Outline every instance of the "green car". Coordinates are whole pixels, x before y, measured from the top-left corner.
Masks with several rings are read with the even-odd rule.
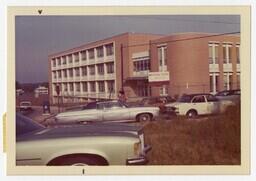
[[[142,127],[114,123],[100,123],[81,125],[70,125],[47,128],[22,115],[18,114],[16,116],[16,165],[52,165],[56,166],[61,165],[75,165],[79,166],[86,165],[142,165],[147,163],[146,153],[152,148],[144,144],[144,135]]]

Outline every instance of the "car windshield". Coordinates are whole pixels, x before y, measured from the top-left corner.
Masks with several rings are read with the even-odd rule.
[[[23,102],[22,104],[21,102],[21,106],[30,106],[32,104],[28,102]]]
[[[192,96],[188,95],[184,95],[180,97],[177,101],[178,102],[185,102],[183,103],[187,102],[191,102]]]
[[[16,136],[22,135],[31,132],[45,128],[44,127],[44,126],[37,123],[27,117],[23,116],[19,114],[16,114]]]

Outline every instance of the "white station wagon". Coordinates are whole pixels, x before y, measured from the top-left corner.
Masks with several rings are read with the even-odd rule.
[[[148,107],[138,106],[136,107],[130,106],[122,102],[118,101],[101,101],[97,102],[92,102],[83,107],[78,110],[69,111],[57,114],[55,117],[57,123],[81,123],[86,122],[109,121],[122,121],[124,122],[133,120],[140,121],[149,121],[153,119],[159,115],[159,108],[157,107]]]
[[[173,112],[175,112],[177,116],[178,115],[186,116],[190,118],[195,117],[198,115],[216,114],[220,113],[224,113],[229,106],[233,106],[235,105],[232,101],[226,100],[220,100],[214,96],[210,94],[187,94],[189,95],[184,95],[179,98],[176,102],[164,105],[166,106],[168,111]]]

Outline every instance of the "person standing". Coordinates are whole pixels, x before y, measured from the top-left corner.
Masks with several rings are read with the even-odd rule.
[[[125,95],[125,92],[122,90],[120,90],[118,94],[118,100],[121,102],[126,102],[127,98]]]

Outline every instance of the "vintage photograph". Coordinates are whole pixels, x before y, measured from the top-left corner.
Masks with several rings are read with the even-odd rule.
[[[237,14],[191,14],[177,15],[173,14],[145,15],[44,15],[44,9],[38,9],[38,15],[18,15],[14,17],[15,27],[15,99],[16,115],[15,130],[16,134],[15,143],[15,166],[22,166],[93,166],[126,166],[127,168],[135,166],[197,166],[242,166],[241,141],[241,105],[243,92],[241,78],[243,71],[239,65],[245,61],[241,55],[241,16]]]

